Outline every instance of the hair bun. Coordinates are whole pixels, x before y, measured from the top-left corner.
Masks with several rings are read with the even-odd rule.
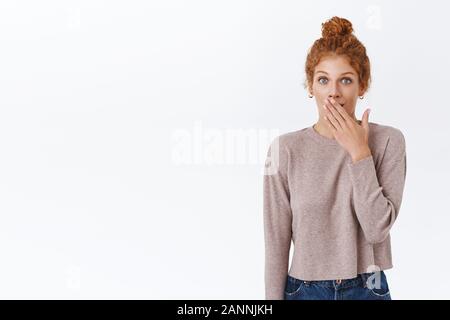
[[[324,23],[322,23],[322,37],[325,38],[340,36],[345,36],[349,35],[353,32],[353,28],[351,22],[346,19],[335,16],[330,19]]]

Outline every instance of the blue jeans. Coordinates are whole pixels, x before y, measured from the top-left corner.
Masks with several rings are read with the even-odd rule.
[[[284,294],[284,300],[391,300],[390,292],[385,273],[382,270],[377,272],[363,273],[352,279],[332,280],[306,281],[292,277],[288,273]]]

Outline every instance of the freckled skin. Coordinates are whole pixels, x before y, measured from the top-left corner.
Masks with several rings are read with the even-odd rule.
[[[350,155],[353,163],[372,155],[368,144],[369,136],[369,109],[365,110],[361,121],[356,120],[354,113],[358,96],[363,94],[365,90],[358,82],[358,75],[345,56],[334,56],[323,57],[321,61],[315,66],[312,82],[312,92],[316,98],[316,101],[319,112],[319,120],[314,126],[315,130],[331,139],[335,139]]]
[[[330,56],[324,58],[316,65],[314,73],[313,84],[310,92],[315,98],[318,110],[318,114],[319,118],[314,127],[319,133],[329,138],[333,138],[333,134],[327,125],[323,115],[327,114],[323,108],[325,101],[328,97],[333,97],[336,101],[346,103],[343,107],[352,118],[361,123],[355,116],[355,110],[358,97],[364,95],[364,89],[360,86],[356,70],[350,64],[345,56]],[[346,72],[353,72],[353,74],[342,74]],[[317,71],[324,71],[328,74],[323,73]]]

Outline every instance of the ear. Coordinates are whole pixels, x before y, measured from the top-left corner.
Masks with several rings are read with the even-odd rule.
[[[307,91],[310,95],[314,95],[312,86],[312,82],[311,84],[306,78],[304,84]]]
[[[361,87],[359,91],[359,94],[357,95],[362,96],[366,93],[366,88],[365,87]]]

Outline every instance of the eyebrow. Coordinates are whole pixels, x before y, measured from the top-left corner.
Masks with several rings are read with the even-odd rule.
[[[355,75],[354,72],[348,71],[350,72],[345,72],[340,75],[349,74]],[[328,75],[328,73],[324,71],[316,71],[316,73],[323,73]]]

